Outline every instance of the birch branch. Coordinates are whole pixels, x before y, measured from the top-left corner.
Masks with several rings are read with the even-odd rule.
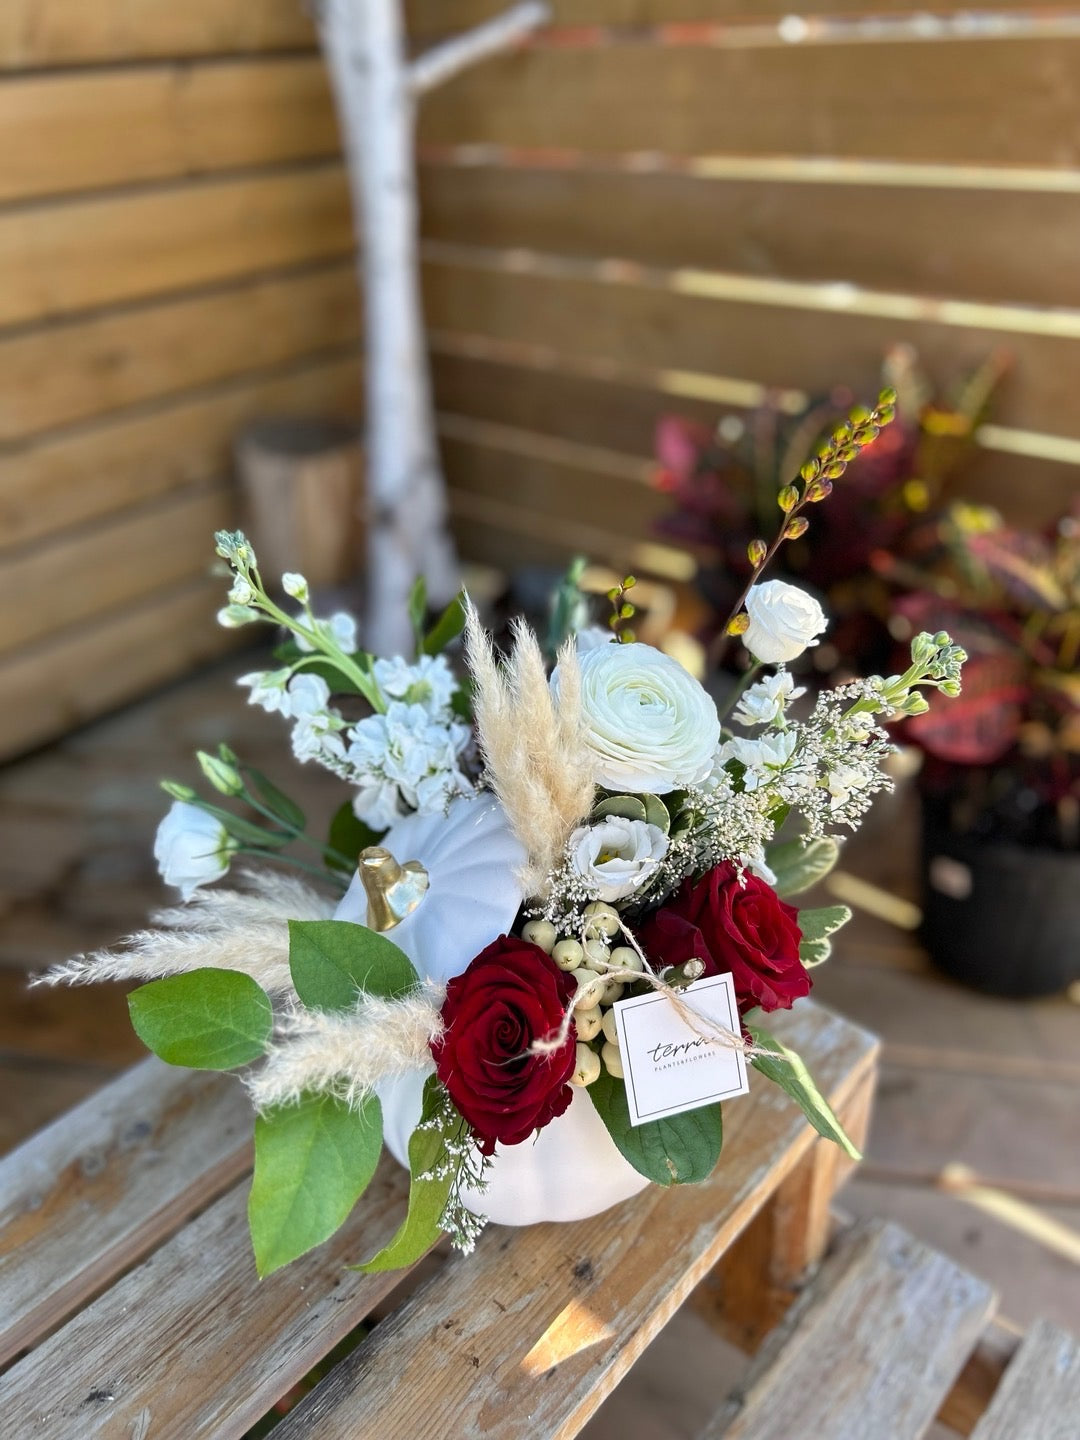
[[[546,0],[523,0],[503,13],[460,35],[449,38],[416,57],[409,67],[409,82],[413,96],[418,96],[443,83],[464,69],[505,49],[544,23],[551,15]]]

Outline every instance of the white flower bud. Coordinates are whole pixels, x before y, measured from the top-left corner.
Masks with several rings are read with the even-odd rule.
[[[256,592],[249,582],[241,577],[237,577],[228,593],[228,598],[231,603],[243,606],[247,605],[255,598]]]
[[[588,1009],[576,1010],[574,1016],[574,1023],[578,1039],[584,1042],[592,1040],[599,1034],[602,1024],[602,1016],[599,1007],[593,1007]]]
[[[551,952],[552,957],[559,968],[565,971],[573,971],[584,963],[584,949],[578,941],[571,939],[567,939],[557,942]]]
[[[619,914],[611,905],[598,901],[589,904],[586,908],[585,913],[586,919],[590,922],[587,928],[589,933],[601,936],[612,937],[619,933],[621,927]]]
[[[602,1031],[606,1041],[613,1046],[618,1047],[618,1036],[615,1011],[611,1008],[603,1012],[602,1025]]]
[[[302,574],[295,572],[285,572],[281,578],[281,585],[286,594],[301,603],[306,603],[309,597],[309,588],[307,580]]]
[[[613,968],[621,970],[629,970],[640,972],[644,970],[644,963],[640,955],[632,948],[628,946],[620,946],[612,951],[610,957],[610,963]]]
[[[613,1078],[624,1079],[624,1074],[620,1052],[617,1046],[609,1042],[605,1042],[601,1051],[601,1058],[605,1067]]]
[[[570,1083],[583,1088],[588,1086],[598,1079],[601,1073],[601,1064],[600,1059],[588,1045],[578,1042],[576,1049],[576,1056],[575,1069],[570,1078]]]
[[[545,920],[533,920],[524,925],[522,931],[522,938],[537,946],[547,954],[551,954],[557,939],[557,931],[551,923]]]
[[[230,604],[217,612],[217,622],[225,628],[239,628],[262,618],[258,611],[246,605]]]
[[[818,643],[816,637],[826,628],[827,620],[818,601],[799,588],[782,581],[774,580],[752,586],[745,602],[750,623],[742,638],[744,645],[757,660],[768,665],[783,664],[795,659],[808,647]]]
[[[599,1004],[604,991],[605,981],[594,971],[586,967],[581,967],[574,972],[578,985],[577,993],[573,1005],[575,1011],[593,1008]]]

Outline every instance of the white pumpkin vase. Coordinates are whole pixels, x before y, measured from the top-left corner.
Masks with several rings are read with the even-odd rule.
[[[400,863],[418,859],[428,872],[429,890],[419,906],[388,933],[423,976],[443,983],[464,971],[479,952],[512,926],[524,897],[517,873],[526,858],[497,801],[486,793],[456,799],[447,815],[409,816],[393,826],[381,843]],[[640,1192],[650,1182],[626,1162],[611,1140],[586,1091],[575,1089],[570,1107],[529,1140],[513,1146],[497,1144],[484,1193],[463,1195],[469,1208],[498,1224],[525,1225],[546,1221],[572,1221],[594,1215]],[[380,1088],[385,1143],[399,1163],[408,1166],[408,1140],[420,1118],[423,1084],[435,1067],[426,1066]],[[357,875],[334,918],[363,924],[367,917],[367,896]]]

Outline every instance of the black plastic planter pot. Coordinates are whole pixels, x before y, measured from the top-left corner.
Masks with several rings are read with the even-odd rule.
[[[1080,855],[956,834],[947,826],[942,808],[924,802],[922,844],[923,918],[922,939],[935,965],[950,976],[978,990],[995,995],[1020,998],[1059,993],[1080,978]]]

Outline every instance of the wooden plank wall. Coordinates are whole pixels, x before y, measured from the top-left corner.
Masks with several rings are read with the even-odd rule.
[[[710,417],[754,403],[765,387],[810,391],[840,381],[871,389],[885,344],[908,338],[941,377],[1003,344],[1017,359],[973,480],[983,497],[1045,518],[1074,492],[1080,440],[1080,9],[938,0],[931,13],[901,1],[818,0],[819,13],[792,17],[789,0],[553,0],[554,25],[522,48],[463,75],[424,100],[420,130],[426,298],[446,464],[462,548],[478,559],[552,558],[577,545],[616,561],[634,560],[660,503],[650,488],[652,425],[670,409]],[[7,0],[0,8],[0,695],[0,755],[11,754],[189,665],[225,640],[210,622],[221,588],[206,577],[209,528],[231,517],[228,440],[244,419],[264,410],[355,410],[359,309],[350,267],[351,228],[332,108],[311,31],[298,0]],[[497,10],[499,0],[409,0],[411,30],[419,46]]]

